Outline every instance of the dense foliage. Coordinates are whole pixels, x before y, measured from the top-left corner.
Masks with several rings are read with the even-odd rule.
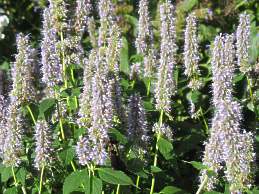
[[[89,194],[114,193],[162,193],[166,194],[191,193],[229,193],[233,194],[246,193],[259,194],[259,172],[258,168],[259,136],[259,2],[255,0],[217,0],[213,1],[203,0],[138,0],[47,0],[0,0],[0,159],[0,193],[85,193]]]

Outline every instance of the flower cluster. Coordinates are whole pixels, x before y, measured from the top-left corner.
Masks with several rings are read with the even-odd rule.
[[[198,41],[197,32],[197,21],[196,16],[192,12],[186,19],[186,23],[185,35],[184,54],[185,75],[190,79],[189,86],[191,89],[196,90],[200,88],[201,84],[199,80],[199,74],[200,74],[198,65],[199,61]]]
[[[90,16],[90,12],[92,8],[92,6],[90,0],[77,0],[76,3],[75,23],[75,27],[74,27],[76,32],[80,34],[82,36],[87,26],[88,18],[89,14]]]
[[[51,145],[52,139],[50,130],[47,122],[43,120],[39,120],[41,121],[37,121],[35,128],[35,137],[36,145],[35,152],[36,154],[34,162],[35,162],[35,168],[37,168],[39,170],[47,165],[48,165],[51,163],[52,159],[52,150]]]
[[[148,1],[146,0],[140,0],[139,4],[139,8],[138,12],[139,16],[138,27],[138,32],[135,44],[137,50],[137,54],[139,54],[143,56],[144,72],[144,77],[150,78],[151,77],[155,67],[156,60],[154,47],[153,42],[154,37],[153,36],[153,32],[151,24],[151,20],[149,14],[148,5]],[[132,71],[132,75],[134,74],[141,75],[143,70],[140,66],[143,64],[134,64],[131,70]]]
[[[241,14],[239,20],[239,24],[236,33],[236,41],[237,54],[236,52],[238,64],[241,72],[246,73],[249,71],[251,71],[251,67],[249,63],[249,54],[248,54],[250,42],[250,33],[251,35],[250,28],[250,17],[248,14],[244,13],[245,14]]]
[[[161,26],[161,42],[160,65],[158,71],[157,80],[155,91],[156,107],[158,110],[162,110],[166,112],[169,112],[171,108],[171,97],[175,91],[176,88],[173,76],[173,71],[175,64],[175,58],[177,47],[175,42],[176,40],[175,23],[174,12],[174,8],[170,1],[166,1],[168,2],[161,4],[160,8]]]
[[[212,190],[218,181],[217,176],[220,170],[224,170],[226,178],[230,185],[231,192],[238,193],[248,188],[250,188],[252,179],[252,164],[254,160],[253,139],[252,134],[241,129],[240,124],[242,118],[240,105],[234,99],[232,95],[233,82],[232,82],[234,70],[234,56],[233,35],[221,35],[216,37],[214,44],[212,65],[213,75],[213,101],[215,108],[214,117],[212,121],[212,126],[210,138],[206,144],[205,142],[205,151],[203,161],[204,164],[208,166],[210,170],[214,171],[214,175],[207,180],[206,185],[206,190]],[[206,177],[206,170],[202,170],[201,183]],[[225,168],[224,168],[223,164],[225,164]]]
[[[0,114],[0,157],[2,158],[3,153],[4,149],[4,145],[6,134],[6,127],[7,117],[6,119],[7,113],[7,108],[6,106],[7,102],[4,96],[2,95],[0,95],[0,111],[1,109]]]
[[[104,164],[108,156],[106,149],[108,138],[108,130],[114,126],[114,117],[117,116],[123,123],[123,112],[121,102],[121,90],[119,84],[119,58],[121,43],[120,30],[113,18],[113,4],[109,1],[104,1],[100,0],[98,5],[99,5],[100,26],[99,31],[98,42],[99,48],[93,49],[90,54],[89,59],[85,61],[84,84],[83,92],[80,97],[79,124],[87,129],[85,136],[81,137],[77,144],[76,148],[79,161],[83,166],[91,162],[98,165]],[[111,28],[107,27],[111,24]]]
[[[18,34],[17,39],[17,48],[18,52],[15,57],[15,61],[12,67],[12,78],[13,84],[11,94],[11,102],[17,102],[18,104],[27,103],[35,100],[36,96],[35,79],[34,71],[36,63],[36,51],[30,46],[30,42],[29,37],[22,34]]]
[[[57,31],[56,30],[53,26],[51,19],[51,14],[49,8],[44,9],[43,18],[43,30],[42,35],[43,37],[41,45],[41,46],[42,68],[41,69],[43,75],[42,80],[45,85],[46,85],[47,89],[47,96],[52,97],[54,97],[54,91],[53,87],[57,85],[61,82],[62,82],[62,66],[58,49],[56,44],[58,41]]]
[[[22,137],[24,130],[24,120],[21,114],[21,112],[19,104],[12,102],[14,103],[10,103],[7,109],[6,119],[7,117],[6,127],[4,132],[5,138],[3,149],[3,155],[2,160],[3,158],[3,164],[7,166],[18,166],[21,162],[21,157],[23,149],[22,138]]]

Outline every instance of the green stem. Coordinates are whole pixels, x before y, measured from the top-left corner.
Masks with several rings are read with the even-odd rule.
[[[12,174],[14,179],[14,183],[17,188],[18,184],[14,170],[14,167],[12,165]]]
[[[139,188],[140,176],[137,176],[136,185],[136,189],[138,189]]]
[[[28,110],[33,121],[34,125],[36,125],[36,120],[29,105],[26,105],[27,110]]]
[[[208,176],[206,175],[198,189],[196,193],[196,194],[200,194],[202,191],[208,180]]]
[[[155,150],[155,153],[153,166],[155,167],[157,166],[158,154],[158,143],[161,135],[159,131],[156,135],[157,135]],[[150,194],[153,194],[154,190],[155,182],[155,177],[153,173],[152,181],[151,185]],[[163,112],[164,114],[163,110],[161,110],[159,120],[159,125],[161,128],[163,121]]]
[[[74,84],[75,82],[74,72],[72,68],[71,68],[70,72],[72,81]]]
[[[63,127],[62,118],[60,117],[59,121],[61,133],[61,136],[62,140],[65,140],[65,136]]]
[[[151,82],[151,78],[149,78],[148,83],[147,92],[147,96],[149,96],[150,92]]]
[[[39,194],[41,194],[42,190],[43,178],[44,173],[45,165],[43,165],[41,170],[40,179],[40,183]]]
[[[117,187],[116,194],[119,194],[120,186],[120,184],[118,184]]]
[[[73,161],[70,162],[70,163],[72,167],[74,172],[76,171],[76,168]]]

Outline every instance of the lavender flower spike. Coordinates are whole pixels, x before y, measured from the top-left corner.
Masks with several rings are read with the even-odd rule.
[[[35,133],[36,147],[35,152],[36,154],[34,162],[35,162],[35,169],[36,167],[39,171],[43,166],[49,165],[51,163],[52,159],[51,154],[52,154],[52,150],[51,145],[52,139],[49,127],[47,123],[48,122],[41,120],[43,121],[37,121],[35,128]]]
[[[174,8],[170,1],[166,1],[168,2],[161,4],[160,8],[161,26],[161,43],[160,64],[157,77],[158,80],[156,86],[155,91],[156,107],[158,110],[162,110],[166,112],[169,112],[171,108],[171,97],[176,89],[175,83],[173,77],[173,71],[175,63],[175,56],[177,48],[175,41],[176,41],[175,23],[174,12]]]
[[[192,12],[186,19],[186,23],[185,36],[184,53],[185,75],[190,79],[189,86],[191,89],[196,90],[200,88],[201,84],[199,80],[199,76],[200,74],[198,65],[199,61],[198,43],[197,30],[197,21],[196,16]]]
[[[62,81],[62,65],[59,56],[59,52],[56,44],[58,41],[57,32],[55,28],[53,28],[51,19],[51,15],[50,11],[47,7],[44,11],[43,16],[43,32],[42,34],[43,38],[41,46],[42,66],[41,70],[43,75],[42,82],[46,85],[47,89],[47,95],[50,97],[54,97],[54,91],[53,87]]]
[[[19,104],[26,103],[32,101],[34,101],[36,97],[35,79],[34,75],[34,71],[36,62],[35,57],[36,52],[30,45],[29,36],[25,36],[22,34],[18,34],[17,37],[17,48],[18,52],[15,57],[15,61],[13,65],[11,70],[12,72],[12,80],[13,82],[11,94],[11,102],[16,102]]]
[[[130,140],[134,142],[135,145],[141,148],[145,148],[148,142],[147,127],[147,123],[145,110],[143,106],[142,101],[139,95],[138,94],[134,94],[130,97],[129,101],[128,110],[128,135]]]
[[[22,135],[24,130],[23,125],[23,119],[22,117],[20,108],[18,103],[13,102],[12,104],[11,102],[7,110],[7,120],[6,127],[5,131],[6,131],[5,141],[3,149],[3,164],[7,166],[17,166],[20,164],[21,160],[21,156],[23,148],[22,143]]]
[[[138,64],[133,64],[132,70],[132,74],[141,75],[143,70],[144,70],[144,77],[150,78],[152,75],[156,61],[154,46],[153,41],[153,32],[151,24],[151,20],[149,14],[148,5],[148,1],[146,0],[140,0],[139,5],[139,12],[138,10],[139,15],[138,28],[138,32],[135,44],[137,50],[137,54],[141,54],[142,55],[144,60],[143,64],[144,64],[144,69],[137,67],[142,65]]]
[[[250,38],[250,34],[251,34],[250,30],[251,26],[250,21],[250,17],[248,14],[244,13],[242,14],[240,14],[239,20],[239,24],[236,33],[236,38],[237,58],[238,66],[240,67],[240,71],[243,73],[248,73],[246,72],[251,71],[252,68],[249,63],[249,56]]]
[[[99,47],[103,46],[107,44],[107,39],[109,31],[109,29],[111,22],[113,19],[114,10],[114,6],[111,0],[100,0],[98,4],[98,8],[100,20],[100,26],[98,32],[98,45]]]
[[[89,14],[90,16],[90,12],[92,8],[91,1],[89,0],[76,0],[76,5],[75,22],[75,31],[80,34],[80,38],[81,37],[85,30],[87,25],[88,19]]]
[[[6,119],[7,113],[7,109],[6,105],[7,103],[3,95],[0,95],[0,111],[1,109],[0,114],[0,158],[2,158],[4,149],[4,145],[6,136],[6,128],[7,130],[6,126],[7,118]]]

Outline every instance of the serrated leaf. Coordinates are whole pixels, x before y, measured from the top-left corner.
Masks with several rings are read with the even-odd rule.
[[[124,172],[111,169],[112,168],[99,168],[97,169],[98,171],[99,177],[104,181],[108,183],[118,185],[116,184],[125,185],[134,185],[133,182],[130,177],[127,176]]]
[[[160,137],[158,141],[158,148],[160,152],[166,160],[168,160],[172,158],[172,154],[173,146],[169,141],[161,137]]]
[[[87,181],[89,181],[88,171],[87,170],[83,170],[81,171],[72,172],[70,175],[69,174],[66,178],[63,185],[63,194],[69,194],[74,191],[83,191],[83,189],[82,187],[87,185]]]
[[[59,153],[59,155],[62,160],[66,165],[70,164],[70,162],[74,159],[75,155],[75,150],[71,147],[72,148],[68,148]]]

